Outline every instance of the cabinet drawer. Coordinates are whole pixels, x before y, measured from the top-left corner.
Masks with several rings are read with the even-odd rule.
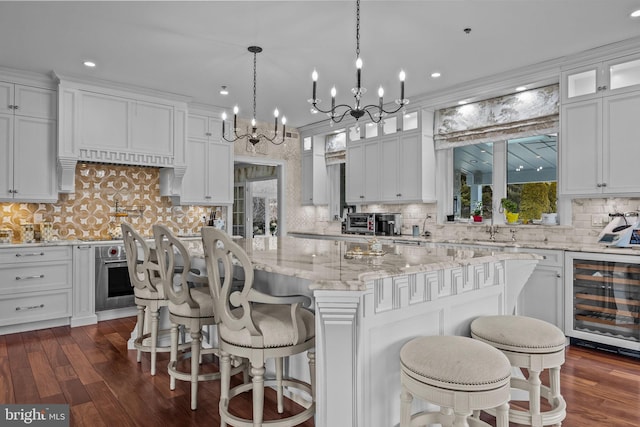
[[[539,255],[543,257],[538,264],[540,266],[547,266],[562,267],[564,264],[564,252],[562,251],[550,250],[536,249],[534,250],[527,250],[527,252]]]
[[[65,262],[63,263],[39,263],[12,265],[4,267],[0,267],[0,295],[15,293],[71,288],[72,282],[72,271],[71,262]]]
[[[29,247],[24,247],[6,248],[0,249],[0,265],[4,263],[38,263],[46,261],[71,260],[71,246],[64,245],[66,246],[46,247],[39,246]]]
[[[16,294],[12,296],[0,298],[0,326],[47,320],[71,316],[71,289],[52,292],[34,292],[26,294]]]

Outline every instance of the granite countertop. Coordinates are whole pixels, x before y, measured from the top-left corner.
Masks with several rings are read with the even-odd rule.
[[[610,247],[595,243],[591,244],[563,243],[555,243],[536,241],[527,242],[523,241],[498,241],[463,239],[443,239],[421,236],[415,237],[411,235],[400,235],[396,236],[376,236],[377,240],[385,241],[411,243],[426,245],[430,243],[437,244],[465,245],[496,248],[496,250],[505,249],[537,249],[579,252],[602,253],[625,255],[640,255],[640,248],[628,247],[630,248]],[[303,237],[322,239],[370,239],[374,236],[334,233],[320,233],[300,231],[291,231],[288,235]]]
[[[365,282],[376,279],[425,271],[431,271],[479,263],[498,261],[506,259],[537,259],[536,254],[496,252],[469,248],[449,248],[436,246],[430,247],[382,244],[383,255],[365,255],[369,248],[366,244],[324,239],[312,239],[289,237],[256,237],[252,239],[240,239],[236,241],[248,254],[256,270],[260,270],[308,280],[312,282],[311,289],[360,290],[365,289]],[[359,257],[357,250],[358,246],[365,253]],[[345,258],[345,254],[350,255],[356,253],[354,257],[349,259]]]

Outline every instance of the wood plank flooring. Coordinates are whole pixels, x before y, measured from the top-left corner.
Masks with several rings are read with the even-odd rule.
[[[190,410],[190,384],[179,380],[175,391],[169,390],[169,377],[162,365],[168,361],[168,353],[159,353],[157,375],[153,378],[149,373],[149,355],[144,353],[140,365],[136,361],[136,352],[127,348],[127,341],[135,324],[135,317],[129,317],[76,328],[64,327],[0,336],[0,403],[69,403],[71,415],[71,426],[216,426],[220,424],[218,413],[219,381],[200,382],[198,410]],[[567,402],[568,413],[562,427],[637,427],[640,423],[640,360],[572,346],[567,349],[567,359],[561,370],[562,392]],[[251,412],[251,399],[247,393],[236,398],[237,414],[247,417]],[[268,390],[265,405],[265,419],[278,419],[275,409],[275,394]],[[298,412],[301,407],[288,400],[284,411],[289,414]],[[205,359],[204,369],[217,369],[209,355]],[[304,427],[315,426],[312,420],[300,425]],[[350,427],[346,425],[326,427]]]

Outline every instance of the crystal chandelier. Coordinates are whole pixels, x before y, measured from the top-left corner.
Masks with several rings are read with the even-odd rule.
[[[357,86],[351,89],[355,99],[355,103],[354,108],[346,104],[335,105],[336,90],[335,85],[331,90],[331,110],[322,110],[317,104],[321,102],[316,97],[316,89],[318,77],[318,73],[315,69],[312,74],[313,85],[312,98],[307,101],[313,106],[312,111],[316,110],[320,112],[325,113],[330,117],[332,123],[340,123],[349,113],[356,121],[366,114],[375,123],[379,123],[385,115],[392,114],[397,112],[409,103],[409,100],[404,98],[404,88],[405,72],[401,70],[399,75],[400,85],[400,98],[394,101],[398,106],[395,110],[388,111],[383,108],[383,99],[384,91],[381,85],[378,90],[379,102],[377,106],[373,104],[361,106],[361,98],[367,89],[361,86],[361,78],[363,62],[360,56],[360,0],[356,1],[356,78]]]
[[[285,141],[286,129],[286,117],[282,116],[282,128],[281,139],[278,139],[278,120],[279,112],[277,107],[274,112],[275,120],[273,135],[271,137],[258,132],[256,117],[256,83],[257,77],[256,66],[257,62],[256,58],[258,53],[262,52],[262,48],[258,46],[250,46],[247,50],[254,54],[253,65],[253,117],[251,121],[252,131],[244,134],[238,134],[237,123],[237,115],[239,111],[237,104],[233,110],[234,114],[233,123],[233,134],[231,139],[228,139],[225,134],[225,122],[227,118],[226,111],[222,115],[222,138],[229,142],[234,142],[240,139],[247,138],[250,143],[254,146],[264,139],[276,145],[280,145]]]

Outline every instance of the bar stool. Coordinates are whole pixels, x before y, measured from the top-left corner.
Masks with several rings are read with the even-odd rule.
[[[511,407],[509,411],[510,422],[537,427],[552,425],[560,425],[566,414],[566,404],[560,389],[560,368],[565,359],[565,336],[559,328],[547,322],[529,317],[506,315],[478,317],[471,324],[471,337],[491,345],[505,354],[513,367],[524,368],[528,371],[528,379],[511,377],[511,388],[528,391],[529,395],[529,410],[522,410]],[[541,384],[540,373],[545,369],[549,369],[550,387]],[[551,406],[550,410],[541,412],[541,396],[546,399]]]
[[[401,365],[401,394],[400,427],[421,426],[437,423],[447,426],[463,427],[472,426],[490,426],[478,418],[480,409],[496,408],[496,427],[508,427],[509,423],[508,414],[510,394],[510,381],[511,369],[508,359],[498,350],[489,345],[467,337],[453,336],[427,336],[413,339],[403,346],[400,353]],[[423,411],[411,416],[411,404],[415,396],[423,400],[441,407],[440,411]]]

